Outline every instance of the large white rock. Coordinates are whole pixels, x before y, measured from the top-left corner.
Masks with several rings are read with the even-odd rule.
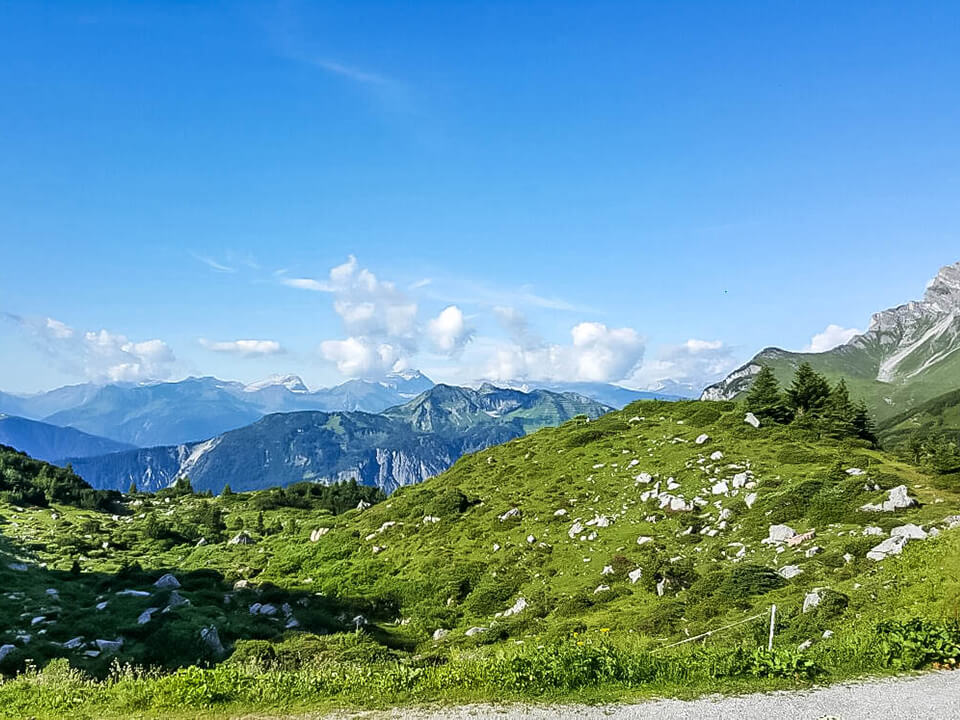
[[[443,639],[449,634],[449,630],[441,628],[437,628],[433,633],[432,638],[435,642]]]
[[[906,536],[889,537],[867,553],[866,557],[878,562],[883,560],[892,555],[899,555],[909,540]]]
[[[634,584],[639,581],[642,576],[642,568],[637,568],[628,573],[628,577],[631,583]]]
[[[255,541],[249,534],[244,531],[242,531],[228,541],[228,545],[250,545],[255,543]]]
[[[468,629],[465,633],[466,637],[471,637],[481,633],[487,632],[489,628],[475,626]]]
[[[0,661],[4,660],[10,653],[16,650],[16,646],[11,644],[5,644],[0,647]]]
[[[498,517],[500,522],[504,522],[512,518],[520,516],[520,511],[518,508],[514,507]]]
[[[331,528],[323,527],[325,528],[317,528],[312,531],[310,537],[310,542],[318,542],[320,538],[327,534]]]
[[[911,507],[916,505],[916,500],[909,496],[906,485],[900,485],[888,491],[888,498],[881,503],[877,504],[869,503],[861,506],[861,510],[871,512],[890,512]]]
[[[713,495],[724,495],[729,493],[729,487],[726,481],[720,481],[712,486],[711,491]]]
[[[752,508],[753,504],[757,501],[757,492],[747,494],[744,498],[744,501],[748,508]]]
[[[700,434],[695,440],[695,444],[700,445],[704,444],[709,440],[709,436],[706,434]]]
[[[750,425],[755,428],[759,428],[761,424],[759,419],[752,413],[748,412],[745,417],[744,422]]]
[[[141,625],[145,624],[151,621],[153,613],[157,612],[160,609],[155,607],[153,608],[149,608],[141,613],[137,619],[137,623]]]
[[[796,531],[792,528],[783,524],[771,525],[768,530],[768,537],[760,542],[768,544],[779,544],[787,542],[796,535]]]
[[[115,595],[123,597],[125,596],[132,597],[149,597],[150,593],[149,592],[131,589],[127,589],[122,591],[118,591]]]
[[[903,537],[909,540],[923,540],[927,539],[928,535],[922,528],[914,524],[906,524],[904,525],[893,528],[890,533],[891,537]]]
[[[714,461],[718,461],[723,459],[724,455],[721,451],[714,451],[710,456],[710,460]]]

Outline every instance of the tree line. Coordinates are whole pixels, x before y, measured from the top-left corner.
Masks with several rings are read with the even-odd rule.
[[[809,363],[804,362],[797,369],[790,385],[783,391],[772,370],[766,366],[762,367],[745,399],[745,408],[759,418],[782,424],[794,424],[815,429],[833,436],[858,438],[873,444],[877,444],[876,429],[863,400],[852,401],[845,379],[841,379],[832,386],[826,377],[816,372]]]

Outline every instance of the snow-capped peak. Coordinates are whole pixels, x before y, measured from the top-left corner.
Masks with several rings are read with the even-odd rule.
[[[244,386],[244,392],[256,392],[271,387],[281,386],[292,392],[299,393],[305,393],[309,391],[301,378],[296,375],[272,375],[266,379]]]

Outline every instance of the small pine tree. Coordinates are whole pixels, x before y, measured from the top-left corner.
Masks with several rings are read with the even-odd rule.
[[[74,559],[70,571],[71,575],[75,576],[79,576],[82,571],[79,561],[76,559]]]
[[[789,421],[789,413],[785,405],[779,384],[772,370],[768,366],[763,366],[757,375],[745,400],[745,409],[759,417],[772,419],[779,422]]]
[[[139,491],[135,480],[130,482],[131,483],[128,489],[128,494],[132,495],[137,494],[138,494]]]
[[[222,496],[232,496],[234,493],[231,488],[228,482],[224,487],[221,493]]]
[[[791,410],[798,416],[810,414],[817,415],[821,413],[831,393],[831,389],[827,380],[813,369],[809,363],[803,362],[797,370],[792,383],[786,392],[787,403]]]
[[[256,530],[257,533],[262,535],[265,532],[264,517],[262,509],[257,515]]]
[[[866,440],[874,444],[877,442],[876,428],[867,408],[865,403],[862,400],[852,407],[853,412],[850,422],[856,435],[862,439]]]

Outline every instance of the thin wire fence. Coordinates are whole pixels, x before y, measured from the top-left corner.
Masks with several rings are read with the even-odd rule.
[[[652,652],[656,652],[712,636],[717,633],[755,621],[769,616],[770,622],[768,640],[768,650],[772,650],[776,616],[776,605],[773,605],[769,611],[752,616],[719,628],[712,629],[703,633],[657,648]]]

